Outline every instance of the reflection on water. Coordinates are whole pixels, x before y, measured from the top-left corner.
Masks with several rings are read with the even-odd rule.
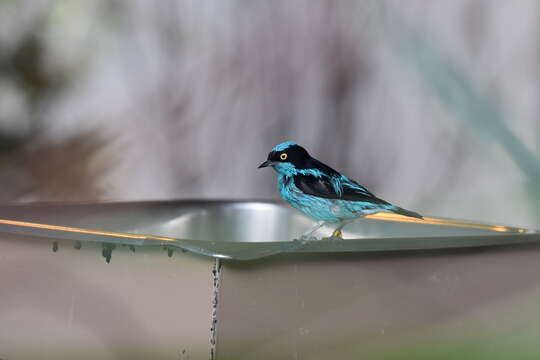
[[[180,215],[162,223],[154,224],[147,230],[151,233],[185,239],[208,240],[217,241],[266,242],[284,241],[296,237],[312,225],[312,221],[289,208],[270,203],[255,202],[251,203],[233,203],[225,205],[215,206],[199,209]]]
[[[472,229],[477,229],[500,232],[512,232],[523,233],[528,231],[527,229],[498,225],[482,224],[464,221],[432,217],[425,217],[422,219],[418,219],[404,216],[392,213],[376,213],[365,217],[368,219],[373,219],[386,221],[390,221],[414,223],[446,226],[467,228]]]

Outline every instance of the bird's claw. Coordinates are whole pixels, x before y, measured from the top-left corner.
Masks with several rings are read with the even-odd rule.
[[[332,233],[331,238],[342,239],[343,239],[343,235],[341,230],[339,229],[337,229]]]

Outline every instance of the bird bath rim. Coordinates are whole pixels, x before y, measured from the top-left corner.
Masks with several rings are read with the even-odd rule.
[[[60,239],[138,246],[166,246],[216,258],[240,260],[254,260],[277,254],[290,253],[387,252],[391,251],[463,248],[540,243],[540,232],[501,225],[432,217],[420,220],[380,213],[358,221],[346,228],[344,240],[323,239],[310,241],[292,241],[313,222],[282,203],[265,200],[188,200],[123,202],[45,203],[0,205],[0,232],[33,236],[55,240]],[[326,229],[328,235],[331,229]]]

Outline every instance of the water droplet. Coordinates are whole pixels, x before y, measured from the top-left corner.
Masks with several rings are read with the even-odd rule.
[[[172,257],[174,253],[174,249],[170,247],[168,247],[167,251],[168,257]]]
[[[74,248],[78,250],[80,250],[82,246],[82,243],[79,241],[75,241],[74,244]]]
[[[54,241],[52,247],[53,252],[57,252],[59,247],[58,244],[58,242],[56,241]]]
[[[112,252],[116,247],[116,245],[111,243],[102,243],[102,255],[106,260],[107,263],[110,263]]]
[[[136,250],[134,245],[129,245],[130,252],[131,250],[134,254]]]

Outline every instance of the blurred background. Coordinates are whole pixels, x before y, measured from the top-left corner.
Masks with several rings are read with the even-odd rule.
[[[311,154],[360,182],[384,199],[425,214],[535,227],[540,227],[540,2],[533,0],[510,2],[502,0],[410,1],[329,1],[307,0],[281,1],[131,1],[3,0],[0,9],[0,202],[172,199],[177,198],[278,198],[273,171],[256,169],[273,146],[288,139],[304,145]]]

